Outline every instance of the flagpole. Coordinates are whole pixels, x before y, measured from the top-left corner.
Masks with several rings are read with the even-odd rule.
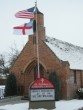
[[[37,0],[36,0],[35,4],[36,12],[36,40],[37,44],[36,42],[37,50],[37,65],[38,69],[37,67],[38,71],[38,78],[40,78],[40,74],[39,63],[39,47],[38,34],[38,28],[37,23],[38,25],[37,20]]]

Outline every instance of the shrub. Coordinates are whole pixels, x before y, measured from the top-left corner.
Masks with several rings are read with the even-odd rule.
[[[14,74],[9,74],[11,75],[8,75],[5,89],[5,94],[4,95],[5,97],[10,96],[16,95],[17,94],[17,90],[16,77],[15,78]]]
[[[60,100],[61,96],[60,83],[59,77],[57,76],[56,72],[54,72],[50,74],[49,77],[50,82],[51,81],[55,88],[55,99],[56,101]]]
[[[83,99],[83,88],[79,88],[76,92],[79,98],[79,99]]]

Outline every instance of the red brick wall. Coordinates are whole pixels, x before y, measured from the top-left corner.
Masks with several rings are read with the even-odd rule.
[[[82,75],[82,71],[78,70],[76,70],[76,76],[75,78],[74,75],[74,70],[70,70],[70,75],[68,79],[67,80],[67,97],[68,99],[72,98],[76,98],[76,93],[77,89],[81,87],[82,86],[82,82],[83,78],[81,77]],[[75,79],[76,77],[76,82],[75,83]]]
[[[11,71],[12,72],[16,75],[17,79],[17,83],[19,86],[20,84],[23,85],[27,86],[25,88],[25,90],[26,88],[25,93],[28,91],[29,85],[34,79],[34,72],[30,71],[30,69],[34,69],[33,68],[35,65],[34,61],[36,60],[36,45],[33,45],[31,41],[29,41],[24,48],[18,58],[14,65],[12,66]],[[69,69],[68,65],[62,65],[61,61],[58,58],[47,46],[44,41],[40,40],[39,43],[39,55],[40,65],[41,63],[44,68],[46,72],[45,75],[44,76],[48,78],[50,73],[52,72],[50,71],[55,71],[59,74],[58,75],[63,83],[65,84],[62,85],[62,94],[63,94],[62,96],[65,97],[66,91],[66,84],[65,80],[66,80]],[[47,72],[48,70],[49,72],[48,74]],[[64,95],[63,92],[64,93],[65,91],[65,93]],[[30,66],[31,64],[31,67]]]

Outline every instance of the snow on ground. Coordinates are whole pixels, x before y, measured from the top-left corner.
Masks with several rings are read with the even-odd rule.
[[[56,108],[52,110],[78,110],[78,108],[82,108],[83,106],[83,100],[63,100],[55,102],[56,106]],[[24,102],[26,103],[12,104],[1,106],[0,105],[0,110],[28,110],[29,106],[29,102]],[[37,110],[45,110],[47,109],[40,108]],[[31,108],[30,110],[32,110]],[[36,110],[35,108],[34,110]]]

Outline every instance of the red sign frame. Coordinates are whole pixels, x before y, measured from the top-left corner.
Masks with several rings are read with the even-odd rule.
[[[38,79],[32,83],[30,88],[32,89],[41,88],[45,88],[46,89],[47,88],[54,89],[54,86],[48,79],[44,78],[40,78]]]

